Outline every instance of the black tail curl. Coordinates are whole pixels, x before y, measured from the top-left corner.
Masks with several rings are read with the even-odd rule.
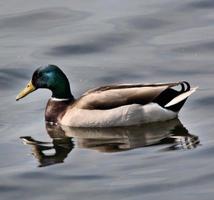
[[[190,88],[191,88],[189,83],[185,81],[182,81],[181,83],[180,81],[181,89],[180,93],[186,92],[190,90]]]
[[[176,90],[172,88],[168,88],[162,92],[159,96],[154,99],[153,102],[158,104],[162,107],[165,108],[164,106],[177,96],[190,90],[191,88],[189,83],[185,81],[181,81],[183,82],[179,82],[178,86],[179,85],[181,86],[181,90],[179,91]],[[187,99],[187,98],[179,102],[178,103],[168,107],[166,108],[168,109],[175,112],[179,112],[179,111],[182,107]]]

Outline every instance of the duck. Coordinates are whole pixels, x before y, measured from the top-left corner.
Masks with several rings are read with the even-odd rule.
[[[51,64],[37,68],[33,73],[32,78],[24,89],[20,92],[16,98],[17,101],[38,89],[49,89],[52,93],[52,97],[48,100],[45,111],[45,121],[50,123],[73,127],[118,127],[131,126],[154,122],[171,120],[177,118],[180,110],[183,106],[189,96],[196,91],[197,87],[191,87],[189,83],[185,81],[181,81],[168,83],[140,84],[117,84],[107,85],[88,90],[78,98],[74,98],[71,92],[69,81],[66,75],[58,66]]]

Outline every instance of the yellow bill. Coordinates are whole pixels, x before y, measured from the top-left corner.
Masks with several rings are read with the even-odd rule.
[[[20,92],[16,98],[16,102],[17,101],[22,98],[29,94],[30,93],[36,90],[36,88],[32,83],[32,81],[30,81],[24,89]]]

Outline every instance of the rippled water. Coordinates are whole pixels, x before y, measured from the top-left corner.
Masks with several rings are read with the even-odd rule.
[[[94,1],[65,1],[43,1],[9,0],[0,4],[0,61],[0,132],[1,136],[0,149],[0,193],[1,199],[99,199],[171,199],[213,199],[214,175],[213,171],[214,163],[214,138],[213,127],[214,77],[213,57],[214,47],[214,0],[194,0],[180,1],[174,0],[130,1],[124,0]],[[46,91],[38,91],[19,102],[15,102],[15,98],[20,89],[28,82],[35,68],[48,63],[59,65],[65,72],[69,78],[74,96],[78,96],[87,89],[110,83],[162,82],[169,81],[188,80],[193,86],[199,86],[198,90],[187,102],[181,112],[179,119],[171,122],[124,129],[109,130],[76,130],[57,127],[46,127],[44,121],[44,109],[50,93]],[[74,139],[57,140],[56,134],[66,135]],[[37,141],[45,141],[50,143],[41,143]]]

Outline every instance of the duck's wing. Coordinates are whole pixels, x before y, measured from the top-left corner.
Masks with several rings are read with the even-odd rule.
[[[164,83],[148,84],[122,84],[112,85],[108,85],[104,86],[89,90],[85,93],[82,95],[85,95],[96,92],[100,92],[109,90],[118,89],[133,89],[133,88],[137,89],[141,89],[146,87],[150,87],[151,89],[151,87],[155,88],[163,86],[168,87],[172,87],[180,84],[182,82],[177,82],[175,83]]]
[[[163,106],[169,103],[176,97],[190,90],[190,86],[189,83],[182,81],[184,82],[178,82],[174,83],[146,84],[145,85],[139,84],[111,85],[105,86],[91,90],[87,91],[77,102],[75,106],[82,109],[100,109],[102,110],[115,108],[121,106],[133,104],[139,104],[144,105],[152,102],[157,103]],[[172,88],[180,85],[182,90],[178,91]],[[186,95],[185,98],[179,100],[187,99]]]

